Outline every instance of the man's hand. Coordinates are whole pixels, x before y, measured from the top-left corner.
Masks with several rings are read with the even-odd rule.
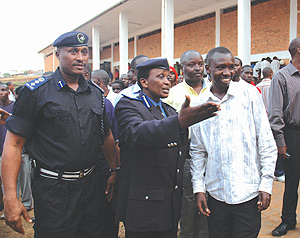
[[[6,119],[10,116],[10,115],[11,114],[6,111],[0,108],[0,123],[1,125],[5,125],[5,123]]]
[[[16,198],[17,199],[6,199],[5,197],[4,202],[4,211],[6,224],[12,228],[14,230],[19,233],[24,234],[24,230],[22,226],[21,217],[22,214],[24,218],[27,222],[32,223],[32,221],[29,216],[26,209],[22,203]]]
[[[182,105],[178,118],[180,129],[185,129],[194,124],[212,117],[217,115],[216,111],[220,110],[220,106],[218,104],[210,102],[205,103],[194,107],[190,107],[190,97],[186,95],[186,99],[184,103]]]
[[[106,196],[106,200],[109,202],[110,202],[113,196],[114,188],[116,177],[116,172],[112,172],[109,178],[108,178],[106,190],[105,192]]]
[[[258,207],[258,212],[262,212],[260,211],[265,210],[269,207],[271,199],[271,195],[269,193],[261,191],[259,191],[259,198],[257,203]]]
[[[278,156],[282,159],[287,159],[286,153],[287,151],[287,147],[285,144],[284,146],[278,147]]]
[[[208,208],[206,200],[205,193],[201,192],[195,194],[196,198],[196,201],[198,209],[200,213],[201,214],[207,216],[211,213],[209,209]]]

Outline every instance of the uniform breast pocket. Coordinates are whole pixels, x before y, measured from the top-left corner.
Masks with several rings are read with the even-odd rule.
[[[70,126],[71,120],[71,118],[70,111],[64,108],[52,108],[48,107],[50,108],[45,108],[44,112],[44,116],[47,118],[47,124],[49,124],[49,128],[50,135],[53,135],[57,140],[66,138],[70,135],[71,131],[70,132],[71,124]]]
[[[93,132],[98,135],[99,133],[100,135],[102,128],[103,130],[105,129],[100,127],[104,127],[103,122],[103,112],[101,108],[93,107],[92,109],[91,107],[92,115],[92,124]]]

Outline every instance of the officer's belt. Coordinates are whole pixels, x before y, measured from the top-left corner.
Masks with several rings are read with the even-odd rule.
[[[64,171],[62,172],[52,171],[47,169],[41,168],[39,168],[39,172],[40,176],[52,179],[59,179],[68,181],[72,181],[80,179],[86,177],[91,174],[94,170],[95,169],[95,165],[92,166],[92,167],[78,171],[72,172],[68,172]]]

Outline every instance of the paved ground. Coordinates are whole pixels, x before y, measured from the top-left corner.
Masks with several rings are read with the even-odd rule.
[[[284,184],[277,181],[276,180],[273,184],[273,192],[271,204],[268,210],[264,211],[262,214],[262,227],[259,236],[259,238],[263,238],[272,237],[271,232],[276,226],[280,224],[281,220],[280,218],[281,214],[282,200],[284,188]],[[296,238],[300,238],[300,226],[299,223],[295,230],[289,231],[287,235],[281,237]],[[299,205],[297,211],[298,217],[300,216],[300,212]],[[298,204],[300,205],[299,201],[298,199]]]
[[[281,209],[282,203],[282,199],[284,184],[276,181],[274,182],[272,199],[270,208],[262,213],[262,228],[260,233],[258,237],[261,238],[268,238],[272,237],[271,232],[280,222]],[[19,235],[6,226],[4,221],[0,221],[0,238],[12,238],[27,237],[25,238],[33,237],[33,232],[32,225],[27,223],[23,221],[23,224],[25,228],[25,236]],[[289,231],[287,235],[281,237],[286,238],[300,238],[300,225],[297,226],[299,227],[292,231]],[[124,238],[123,230],[121,229],[120,238]],[[300,211],[299,206],[297,213],[300,217]],[[33,216],[33,211],[31,211],[29,215]],[[0,212],[1,216],[3,212]]]

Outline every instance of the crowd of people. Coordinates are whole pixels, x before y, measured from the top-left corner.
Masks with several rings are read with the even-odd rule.
[[[35,237],[93,237],[118,238],[119,221],[124,223],[126,238],[176,238],[179,230],[181,238],[202,238],[257,237],[261,227],[261,212],[270,206],[273,180],[285,182],[281,224],[272,231],[272,236],[282,236],[295,227],[300,165],[299,141],[300,137],[300,92],[300,38],[294,39],[290,44],[291,63],[281,69],[280,62],[277,57],[264,59],[253,67],[245,64],[226,47],[217,47],[210,50],[205,59],[195,50],[185,51],[173,68],[165,58],[150,59],[145,55],[138,55],[131,62],[129,71],[112,82],[109,73],[102,69],[92,71],[88,61],[88,37],[85,33],[73,31],[59,36],[53,44],[59,64],[55,72],[49,72],[19,88],[16,97],[12,97],[11,85],[0,84],[0,119],[1,173],[4,207],[4,219],[11,228],[20,233],[24,233],[21,221],[21,215],[28,222],[34,222]],[[27,212],[34,207],[35,218],[30,218]]]

